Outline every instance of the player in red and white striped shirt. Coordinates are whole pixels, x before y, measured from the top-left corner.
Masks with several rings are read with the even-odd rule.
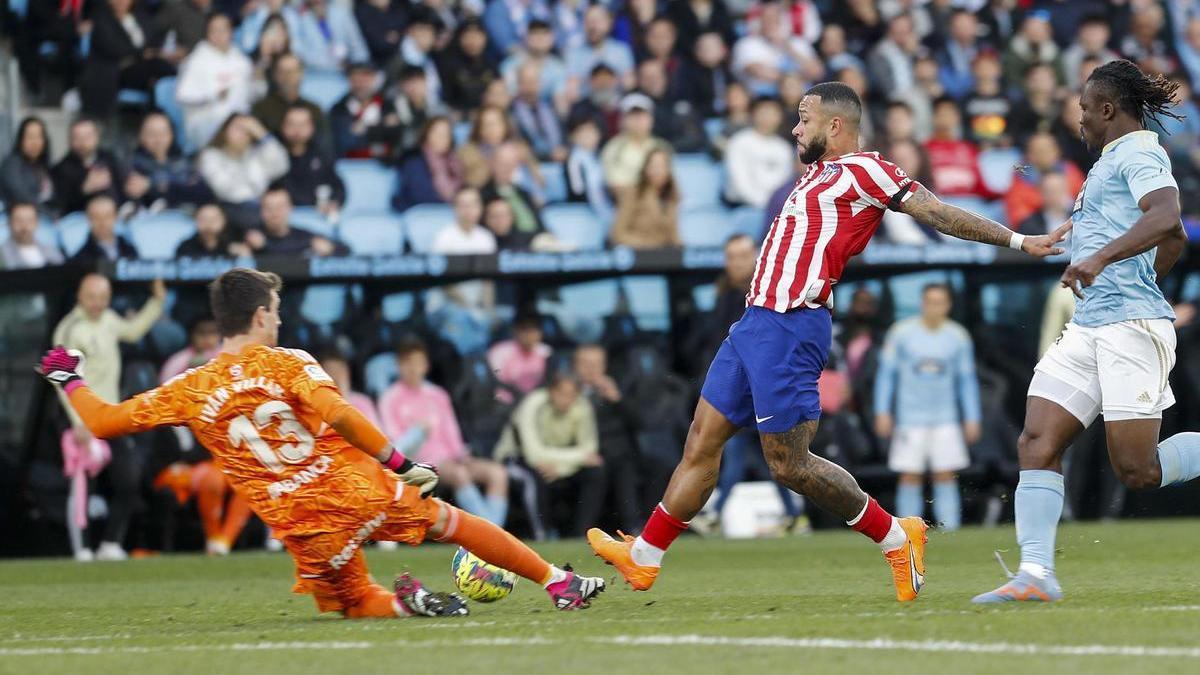
[[[665,550],[701,509],[716,485],[722,450],[727,440],[742,427],[756,425],[773,478],[839,517],[878,543],[893,570],[898,601],[914,600],[924,582],[925,522],[919,518],[895,519],[860,489],[853,477],[839,466],[808,452],[820,412],[817,383],[831,345],[831,292],[849,259],[863,250],[877,228],[886,208],[904,212],[944,233],[963,239],[1010,247],[1041,257],[1063,251],[1055,246],[1065,235],[1070,223],[1049,235],[1024,237],[982,216],[945,204],[877,153],[860,151],[858,141],[862,104],[852,89],[841,83],[822,83],[809,90],[799,105],[800,121],[793,130],[801,160],[808,165],[763,242],[742,319],[731,328],[709,369],[681,460],[662,499],[640,537],[617,540],[595,528],[587,536],[597,554],[615,566],[636,590],[647,590],[657,577]]]

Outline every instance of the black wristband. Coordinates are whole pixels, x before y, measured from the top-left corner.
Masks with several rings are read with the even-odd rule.
[[[414,464],[411,460],[406,457],[404,460],[396,470],[396,473],[401,474],[406,473],[413,468]]]

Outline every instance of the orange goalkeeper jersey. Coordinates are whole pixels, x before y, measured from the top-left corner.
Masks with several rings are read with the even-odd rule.
[[[117,406],[103,406],[86,415],[88,406],[103,404],[79,400],[81,389],[73,392],[70,399],[92,429],[101,437],[135,432],[163,425],[187,425],[207,450],[235,488],[278,536],[315,534],[358,528],[397,498],[401,483],[373,457],[352,445],[327,422],[332,404],[349,406],[338,395],[335,383],[306,351],[251,345],[238,354],[222,353],[208,363],[184,373]],[[386,444],[386,439],[374,432],[372,437]]]

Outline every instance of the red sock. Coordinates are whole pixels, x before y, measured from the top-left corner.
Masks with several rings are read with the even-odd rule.
[[[881,507],[875,499],[870,497],[864,511],[857,521],[849,523],[853,529],[864,534],[877,543],[881,542],[888,534],[894,517]]]
[[[655,508],[640,537],[647,543],[665,551],[681,533],[688,529],[688,524],[676,518],[667,512],[661,503]]]

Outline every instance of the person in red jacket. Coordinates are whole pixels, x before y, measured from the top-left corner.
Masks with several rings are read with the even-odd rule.
[[[1025,147],[1025,164],[1016,167],[1013,182],[1005,198],[1005,210],[1010,227],[1018,225],[1042,209],[1044,202],[1039,186],[1040,178],[1044,172],[1056,171],[1062,173],[1066,178],[1068,188],[1072,201],[1077,196],[1084,182],[1084,174],[1073,162],[1063,159],[1057,140],[1050,132],[1040,132],[1030,136]]]
[[[985,183],[979,168],[978,149],[973,143],[963,139],[962,126],[962,113],[956,100],[944,96],[933,103],[933,134],[924,146],[929,158],[934,190],[943,197],[977,197],[985,199],[992,199],[998,196],[989,189]]]

